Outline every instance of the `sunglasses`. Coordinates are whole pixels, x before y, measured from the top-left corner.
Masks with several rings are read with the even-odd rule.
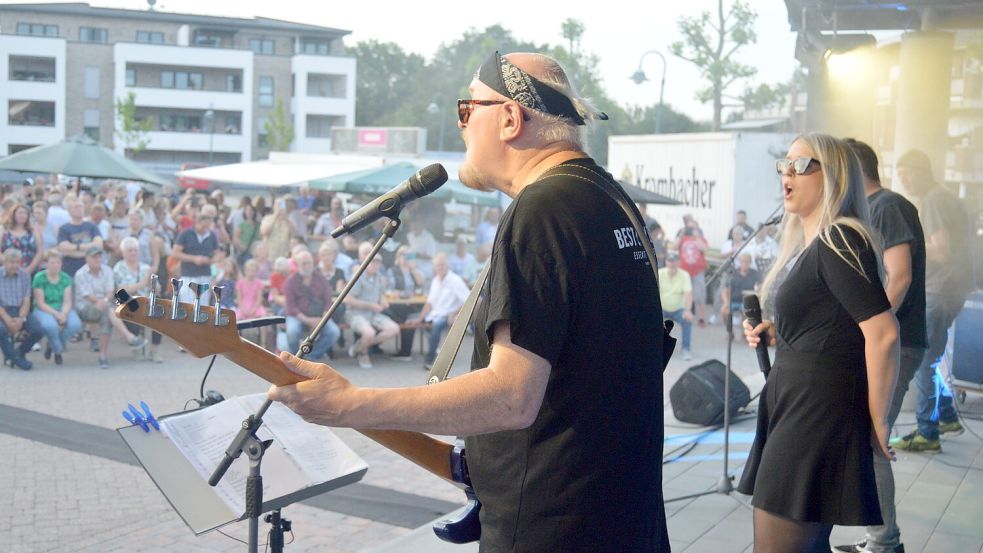
[[[485,106],[503,104],[507,103],[507,101],[486,100],[472,100],[458,99],[457,103],[459,120],[462,125],[466,125],[468,122],[472,112],[477,106]]]
[[[785,159],[777,159],[775,164],[778,174],[783,175],[787,174],[790,167],[795,175],[808,175],[814,173],[820,169],[821,165],[818,160],[808,157],[802,157],[793,160]]]

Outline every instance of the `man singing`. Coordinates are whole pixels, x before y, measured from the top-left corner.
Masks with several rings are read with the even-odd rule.
[[[663,433],[662,372],[665,360],[659,289],[639,237],[623,211],[600,185],[613,179],[582,151],[586,120],[606,118],[580,99],[561,67],[549,57],[526,53],[501,56],[496,52],[482,64],[468,88],[472,99],[458,101],[459,125],[467,150],[459,179],[473,189],[502,192],[514,199],[499,223],[480,309],[475,316],[475,345],[470,373],[430,386],[396,389],[358,388],[327,366],[282,355],[289,368],[312,379],[294,386],[272,387],[269,398],[281,401],[309,421],[331,426],[397,429],[466,436],[470,475],[482,508],[481,552],[669,551],[661,489],[661,462]]]

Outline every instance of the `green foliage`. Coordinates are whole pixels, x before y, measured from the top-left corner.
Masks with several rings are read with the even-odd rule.
[[[269,115],[264,124],[264,131],[267,143],[272,151],[288,151],[295,137],[295,131],[289,116],[285,105],[282,99],[277,99],[274,110]]]
[[[754,110],[761,110],[767,108],[784,106],[790,88],[789,84],[779,83],[774,86],[770,86],[766,84],[761,84],[756,87],[747,87],[740,97],[741,104],[743,105],[745,111]]]
[[[136,119],[135,93],[130,91],[125,98],[116,98],[115,103],[115,110],[118,123],[117,127],[114,131],[114,135],[122,141],[126,152],[130,155],[135,155],[144,150],[148,146],[150,141],[145,134],[153,128],[153,121],[151,117],[147,117],[141,120]]]

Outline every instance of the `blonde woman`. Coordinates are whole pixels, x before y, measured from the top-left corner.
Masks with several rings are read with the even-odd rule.
[[[763,295],[775,294],[775,316],[754,328],[744,321],[748,344],[755,347],[762,338],[777,348],[774,365],[761,396],[756,436],[738,490],[754,496],[754,552],[828,552],[831,526],[881,524],[872,455],[893,456],[888,446],[887,415],[897,375],[899,355],[897,322],[881,284],[879,247],[867,227],[867,210],[860,164],[844,142],[825,134],[806,134],[793,141],[786,157],[777,161],[785,207],[779,256],[764,280]],[[781,272],[785,279],[776,287],[776,278]]]

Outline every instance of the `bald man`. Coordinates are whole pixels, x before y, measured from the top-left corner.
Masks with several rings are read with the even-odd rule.
[[[430,386],[410,388],[361,388],[350,383],[328,366],[283,357],[290,368],[314,381],[295,386],[271,388],[270,399],[281,401],[309,421],[331,426],[402,429],[465,437],[471,479],[481,507],[481,551],[540,552],[669,551],[661,486],[663,423],[663,331],[658,286],[640,240],[627,216],[600,185],[614,179],[584,153],[584,128],[590,120],[607,118],[580,98],[561,67],[553,59],[537,54],[511,54],[504,57],[495,52],[480,66],[468,88],[472,99],[458,101],[459,127],[468,152],[458,175],[464,184],[479,191],[499,191],[514,199],[499,222],[484,299],[474,318],[475,340],[471,372]]]

